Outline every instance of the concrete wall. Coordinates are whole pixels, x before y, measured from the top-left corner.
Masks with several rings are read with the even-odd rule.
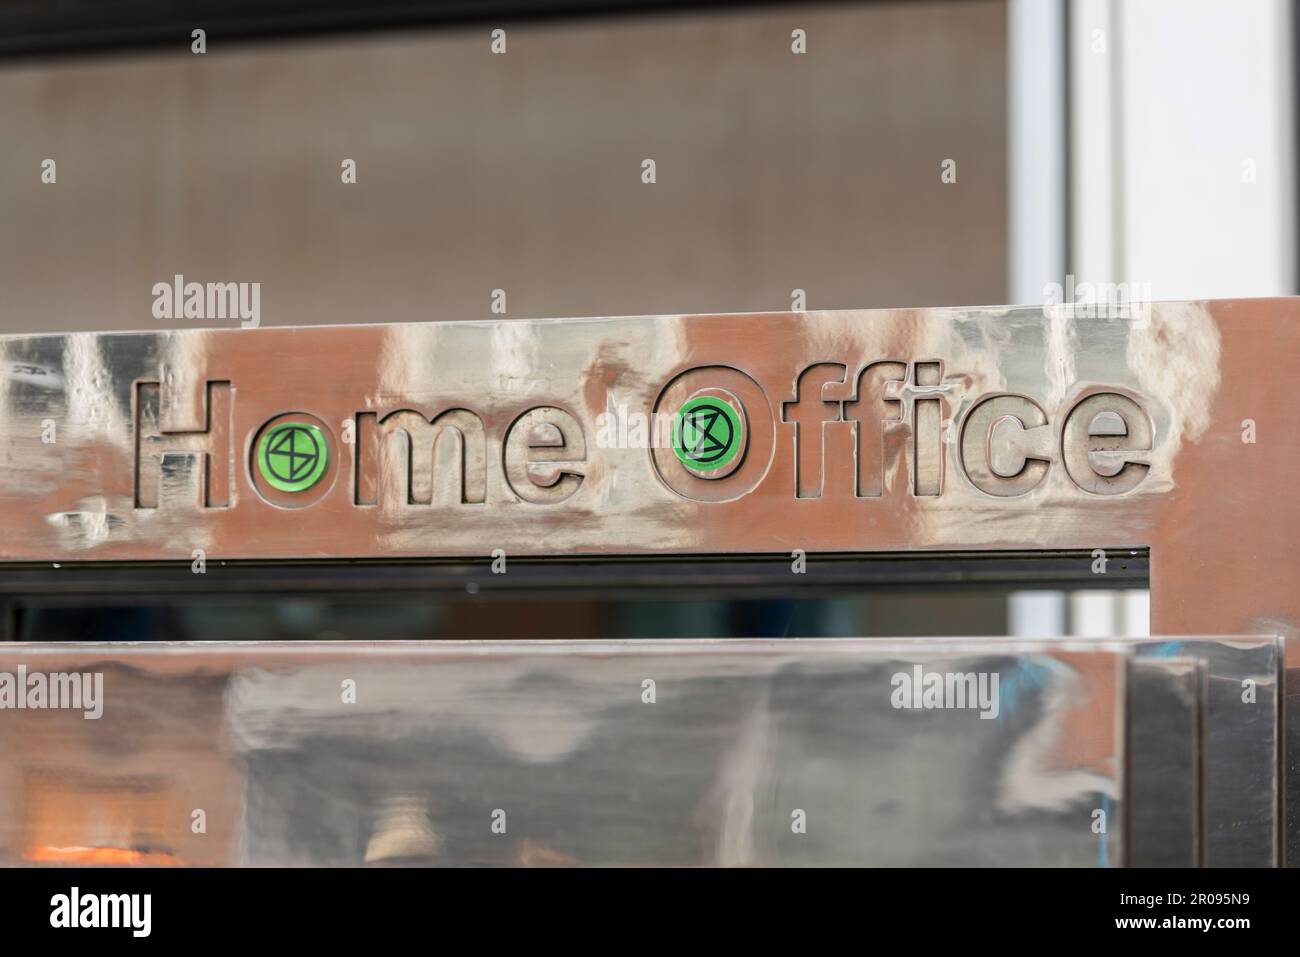
[[[188,51],[8,63],[0,68],[0,333],[120,329],[216,324],[154,318],[152,286],[181,272],[187,280],[260,282],[262,325],[488,318],[493,288],[506,290],[509,317],[790,309],[792,288],[806,289],[808,308],[990,303],[1006,297],[1006,24],[1001,1],[768,7],[749,11],[508,25],[506,55],[491,54],[488,27],[223,47],[217,36],[202,57]],[[807,54],[791,53],[791,30],[807,31]],[[357,184],[339,182],[344,158],[357,162]],[[657,162],[657,184],[640,182],[645,157]],[[57,183],[41,183],[43,159],[56,160]],[[943,160],[957,161],[957,183],[941,183]]]

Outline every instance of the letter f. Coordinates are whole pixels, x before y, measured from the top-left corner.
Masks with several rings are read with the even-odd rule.
[[[827,398],[827,386],[845,383],[847,366],[841,363],[823,362],[806,367],[797,377],[794,390],[795,400],[782,402],[782,422],[794,424],[794,438],[796,473],[796,498],[816,498],[822,495],[824,475],[825,424],[842,420],[841,401]]]

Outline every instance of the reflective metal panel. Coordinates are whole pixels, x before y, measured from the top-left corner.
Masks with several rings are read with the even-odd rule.
[[[0,512],[7,528],[0,559],[11,561],[169,559],[279,558],[509,555],[743,553],[1024,548],[1104,550],[1151,546],[1154,632],[1295,635],[1300,613],[1293,531],[1300,527],[1300,501],[1281,492],[1300,470],[1300,450],[1290,436],[1300,403],[1276,373],[1299,346],[1296,300],[1157,303],[1125,318],[1091,318],[1038,307],[409,324],[299,329],[220,330],[0,338]],[[328,464],[312,487],[290,493],[270,486],[258,466],[259,439],[286,416],[317,429]],[[695,397],[734,410],[738,427],[718,431],[739,448],[723,467],[694,467],[673,448],[673,418]]]
[[[1160,543],[1183,531],[1185,502],[1215,474],[1215,511],[1254,522],[1256,494],[1279,480],[1257,469],[1281,453],[1265,443],[1242,446],[1240,421],[1252,404],[1224,362],[1273,356],[1271,336],[1252,333],[1242,312],[1270,310],[1275,323],[1293,318],[1291,302],[1157,304],[1137,319],[1079,319],[1035,309],[959,309],[199,331],[3,339],[1,506],[11,529],[0,554],[8,560],[187,558],[195,546],[227,558],[485,555],[495,546],[519,554],[869,550],[1004,547],[1093,548]],[[257,462],[266,429],[286,415],[318,430],[327,468],[311,488],[288,492],[271,485]],[[724,436],[730,457],[690,461],[673,448],[673,420],[694,396],[735,412],[736,426],[710,424],[700,435],[710,443]],[[1266,437],[1284,396],[1255,409]],[[271,449],[274,462],[308,452]]]
[[[1128,865],[1139,867],[1196,867],[1205,865],[1205,806],[1204,802],[1206,681],[1205,666],[1193,658],[1145,658],[1131,660],[1128,669],[1128,751],[1126,756],[1129,848]]]
[[[673,642],[341,643],[321,645],[13,646],[0,647],[0,672],[103,674],[101,714],[38,707],[4,714],[7,746],[0,762],[0,854],[8,863],[106,860],[150,864],[645,864],[678,865],[850,864],[1113,865],[1123,861],[1124,644],[1090,642],[738,640]],[[207,831],[193,832],[199,809]]]
[[[1279,749],[1278,745],[1280,648],[1274,639],[1186,639],[1139,644],[1137,653],[1155,658],[1186,657],[1199,660],[1207,675],[1205,745],[1206,862],[1210,866],[1268,866],[1278,863]]]
[[[1100,574],[1129,548],[1150,548],[1153,633],[1298,635],[1300,498],[1288,492],[1300,470],[1300,399],[1285,377],[1300,349],[1297,299],[1158,303],[1105,317],[1064,307],[940,309],[413,324],[296,329],[208,330],[0,338],[0,562],[462,557],[630,554],[645,556],[764,554],[841,553],[1007,549],[1081,550]],[[1210,653],[1210,736],[1259,731],[1244,751],[1212,744],[1208,783],[1211,860],[1276,861],[1282,792],[1267,783],[1269,755],[1279,753],[1277,689],[1263,684],[1255,711],[1231,709]],[[1300,794],[1300,708],[1284,713],[1288,791]],[[1291,799],[1285,848],[1300,862],[1300,800]],[[1228,683],[1268,673],[1223,661]],[[1287,670],[1300,669],[1300,650],[1291,642]]]

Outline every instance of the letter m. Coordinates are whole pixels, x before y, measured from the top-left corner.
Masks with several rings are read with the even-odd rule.
[[[402,408],[380,418],[374,413],[361,413],[356,416],[356,505],[377,505],[382,494],[386,501],[397,501],[410,505],[483,503],[486,498],[486,439],[483,423],[477,415],[465,409],[449,409],[427,420],[420,412]]]
[[[114,928],[130,926],[133,910],[131,898],[126,894],[112,895],[106,894],[101,897],[103,910],[101,916],[101,926]]]

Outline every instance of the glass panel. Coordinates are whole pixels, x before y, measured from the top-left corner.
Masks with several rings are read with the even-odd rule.
[[[921,589],[864,589],[855,594],[802,598],[694,598],[657,595],[643,599],[538,600],[509,595],[444,597],[396,595],[381,599],[341,599],[315,596],[253,601],[247,598],[117,606],[32,603],[22,614],[17,636],[26,641],[513,639],[575,639],[802,637],[942,637],[947,635],[1048,637],[1067,636],[1098,637],[1143,636],[1150,633],[1147,590],[1029,591],[997,586],[978,590],[933,588]]]

